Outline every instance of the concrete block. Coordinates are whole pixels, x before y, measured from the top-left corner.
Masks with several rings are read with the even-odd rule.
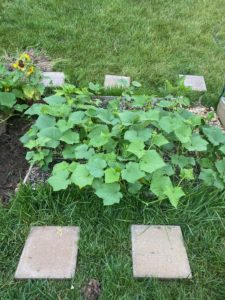
[[[64,85],[65,81],[65,76],[63,72],[43,72],[43,78],[42,83],[43,83],[45,87],[51,87],[51,86],[55,87],[59,87]]]
[[[126,88],[130,86],[130,77],[121,76],[111,75],[105,75],[104,87],[107,88],[118,88],[122,87]]]
[[[132,248],[133,270],[134,277],[152,277],[166,279],[191,278],[192,276],[186,251],[184,246],[182,234],[181,230],[179,226],[132,225],[131,229],[132,237]]]
[[[78,227],[67,226],[63,227],[51,226],[36,226],[31,228],[31,230],[24,247],[15,275],[15,279],[61,279],[72,278],[75,274],[77,255],[78,251],[79,229]]]
[[[188,75],[179,75],[180,79],[182,77],[184,77],[184,84],[186,87],[190,87],[193,91],[198,91],[200,92],[207,91],[206,84],[204,78],[204,76]]]
[[[219,117],[220,121],[225,129],[225,97],[221,97],[221,98],[217,107],[217,116]]]

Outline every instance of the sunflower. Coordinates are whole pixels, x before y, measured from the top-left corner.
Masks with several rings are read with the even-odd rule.
[[[26,74],[28,76],[30,76],[34,71],[34,67],[32,66],[30,66]]]
[[[13,65],[14,68],[19,70],[24,71],[25,67],[25,65],[23,61],[24,60],[17,60]]]
[[[22,53],[20,56],[20,60],[30,61],[31,60],[30,55],[26,53]]]

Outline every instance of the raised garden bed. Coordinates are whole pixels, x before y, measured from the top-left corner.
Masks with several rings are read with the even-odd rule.
[[[11,193],[14,191],[18,184],[22,179],[25,175],[29,167],[27,162],[25,158],[26,152],[18,138],[26,132],[30,125],[26,120],[16,117],[9,120],[7,126],[7,131],[0,136],[0,198],[3,202],[7,202]]]

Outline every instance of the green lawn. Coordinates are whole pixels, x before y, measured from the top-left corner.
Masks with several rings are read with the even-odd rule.
[[[220,93],[225,82],[224,64],[225,60],[225,23],[223,16],[224,0],[186,0],[167,1],[159,0],[155,1],[143,0],[139,1],[131,0],[91,0],[87,1],[77,0],[36,0],[1,0],[0,9],[0,50],[14,51],[18,48],[23,49],[30,46],[44,48],[53,59],[64,59],[56,67],[65,71],[75,83],[82,84],[92,81],[102,82],[104,75],[108,73],[129,75],[143,83],[146,90],[160,86],[167,79],[175,81],[179,73],[186,74],[201,74],[205,76],[209,92],[203,97],[206,103],[216,104]]]
[[[217,194],[210,189],[196,188],[183,198],[177,210],[166,202],[159,207],[158,203],[152,203],[148,197],[141,195],[139,199],[130,197],[111,207],[104,207],[101,200],[88,190],[80,191],[73,189],[60,193],[54,193],[48,188],[41,187],[34,190],[23,186],[7,207],[0,207],[0,300],[32,300],[40,299],[63,300],[80,299],[80,286],[91,278],[97,278],[102,284],[101,300],[128,300],[225,300],[225,194]],[[56,65],[56,70],[63,70],[74,83],[83,85],[90,81],[102,82],[106,73],[128,75],[142,83],[145,91],[157,90],[167,78],[175,83],[179,73],[204,75],[209,91],[202,96],[204,102],[215,106],[225,81],[224,63],[225,59],[225,22],[222,17],[224,1],[220,0],[177,0],[173,1],[123,0],[82,0],[0,0],[0,52],[11,52],[29,47],[43,48],[54,59],[60,61]],[[13,276],[26,238],[32,225],[78,225],[81,229],[78,264],[74,280],[54,281],[14,281]],[[150,279],[136,280],[132,275],[130,224],[181,224],[193,274],[193,280],[177,280],[163,281]]]
[[[87,190],[81,193],[73,188],[66,192],[54,194],[49,189],[43,188],[34,191],[28,188],[23,188],[12,202],[9,208],[0,208],[0,215],[1,228],[0,233],[0,299],[4,300],[19,299],[23,300],[32,299],[60,299],[65,300],[80,299],[80,286],[90,278],[97,278],[102,284],[102,294],[101,299],[130,300],[182,300],[186,299],[199,300],[223,300],[225,296],[225,257],[224,253],[225,241],[224,195],[219,195],[209,190],[196,190],[184,199],[177,210],[172,208],[170,204],[165,203],[160,208],[153,204],[145,205],[146,197],[124,199],[121,204],[110,207],[103,207],[101,200]],[[80,226],[81,230],[77,271],[74,280],[54,281],[41,280],[27,281],[14,281],[13,277],[23,246],[31,225],[75,225]],[[193,280],[174,280],[164,281],[148,279],[137,280],[132,277],[130,224],[180,224],[182,228],[193,274]],[[74,289],[70,289],[73,284]]]

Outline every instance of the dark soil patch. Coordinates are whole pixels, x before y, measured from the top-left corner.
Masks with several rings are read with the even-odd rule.
[[[7,202],[11,193],[14,192],[17,185],[20,181],[25,175],[28,168],[28,164],[25,158],[26,152],[21,143],[19,139],[27,130],[30,125],[27,121],[20,118],[13,118],[8,121],[6,133],[2,134],[0,137],[0,198],[3,202]]]

